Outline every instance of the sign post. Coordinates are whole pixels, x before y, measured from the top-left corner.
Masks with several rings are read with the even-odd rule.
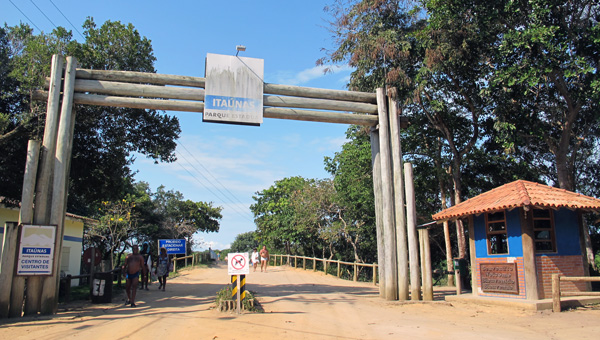
[[[228,253],[228,274],[238,276],[235,278],[236,284],[233,292],[236,296],[237,302],[237,313],[240,314],[241,312],[241,303],[242,297],[241,288],[242,290],[241,282],[245,275],[249,273],[249,258],[248,253]],[[234,278],[232,278],[233,283]]]

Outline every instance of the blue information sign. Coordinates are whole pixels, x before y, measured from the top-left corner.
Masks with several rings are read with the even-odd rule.
[[[186,240],[184,239],[162,239],[160,240],[159,241],[159,249],[163,247],[167,249],[167,254],[186,254]]]

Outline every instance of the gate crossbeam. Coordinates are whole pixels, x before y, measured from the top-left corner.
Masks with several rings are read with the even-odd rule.
[[[204,112],[204,94],[205,78],[185,76],[125,71],[113,71],[77,69],[75,85],[74,103],[92,105],[162,110],[198,112]],[[373,126],[378,125],[376,97],[375,93],[322,89],[264,83],[263,114],[265,118],[273,118]],[[43,100],[47,98],[47,91],[35,91],[34,99]]]

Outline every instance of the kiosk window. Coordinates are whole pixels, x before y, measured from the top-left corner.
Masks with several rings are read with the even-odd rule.
[[[534,236],[535,246],[536,252],[556,252],[556,248],[554,231],[553,214],[551,210],[545,209],[533,209],[533,222]]]
[[[506,226],[506,220],[504,211],[498,211],[500,212],[486,213],[486,229],[488,250],[488,254],[508,254],[508,242]]]

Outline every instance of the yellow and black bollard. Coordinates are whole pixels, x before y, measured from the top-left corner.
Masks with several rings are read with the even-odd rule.
[[[237,300],[237,280],[239,276],[240,278],[240,299],[243,300],[245,299],[245,275],[232,275],[231,278],[232,294],[232,298],[233,300]]]

